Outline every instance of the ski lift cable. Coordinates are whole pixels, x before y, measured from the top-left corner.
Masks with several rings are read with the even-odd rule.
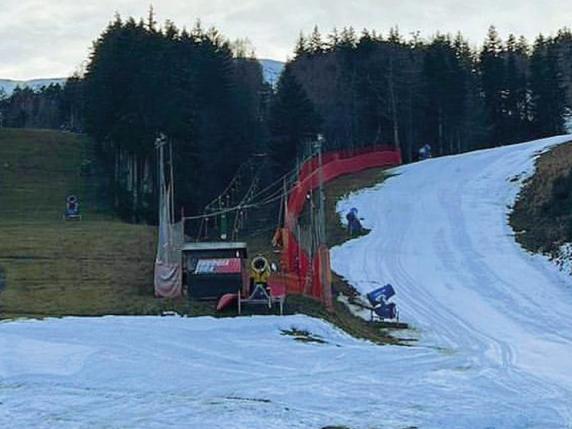
[[[241,201],[239,205],[244,205],[251,201],[251,195],[255,190],[259,180],[259,171],[257,171],[251,183],[251,184],[244,197]],[[233,235],[237,234],[240,227],[239,223],[241,222],[241,217],[245,211],[239,209],[236,213],[235,219],[233,225]]]
[[[207,214],[198,215],[185,217],[183,218],[185,221],[202,219],[214,217],[239,210],[242,210],[252,208],[258,208],[267,205],[280,199],[288,195],[293,192],[296,188],[292,188],[286,192],[283,192],[276,196],[270,199],[260,202],[241,205],[236,206],[228,208]]]
[[[235,182],[240,178],[243,173],[243,171],[253,163],[254,157],[252,157],[241,165],[233,178],[222,193],[206,205],[203,212],[206,216],[206,211],[214,205],[229,192]],[[278,185],[286,179],[290,185],[294,183],[296,179],[297,167],[295,167],[278,178],[273,182],[252,196],[252,199],[260,198],[267,193],[273,188]],[[273,197],[282,191],[278,189],[263,197],[264,199]],[[302,160],[302,164],[312,159],[312,156],[308,156]],[[209,215],[215,215],[213,212]]]
[[[273,199],[276,195],[282,195],[283,191],[281,183],[286,179],[289,184],[293,184],[294,178],[295,169],[280,177],[272,183],[256,193],[257,194],[252,195],[251,200],[258,200],[262,203],[269,199]],[[277,188],[272,190],[275,186]]]
[[[205,207],[204,213],[200,215],[188,216],[183,218],[185,221],[194,220],[206,219],[224,214],[233,212],[238,210],[242,210],[250,208],[257,208],[265,206],[288,196],[298,188],[292,186],[286,191],[279,189],[265,196],[261,201],[245,204],[239,204],[233,207],[226,208],[215,212],[206,213],[206,211],[213,203],[217,202],[225,193],[221,194]],[[252,196],[248,201],[251,201],[263,195],[275,186],[285,179],[291,183],[295,181],[295,175],[297,171],[296,167],[290,171],[281,176],[272,183]],[[311,157],[307,157],[303,162],[304,162],[312,158]],[[230,190],[230,185],[226,187]]]
[[[218,201],[229,193],[233,186],[241,177],[244,173],[245,169],[252,164],[252,158],[245,162],[240,165],[235,174],[229,183],[223,191],[216,197],[205,206],[205,210],[216,204]]]

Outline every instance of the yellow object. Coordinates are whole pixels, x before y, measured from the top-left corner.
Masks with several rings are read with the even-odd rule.
[[[269,263],[267,259],[262,256],[258,256],[252,260],[250,274],[253,280],[254,284],[266,284],[271,274],[271,268]]]

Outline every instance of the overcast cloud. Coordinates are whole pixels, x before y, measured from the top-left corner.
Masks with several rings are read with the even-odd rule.
[[[145,16],[149,3],[153,2],[159,22],[170,18],[180,27],[191,27],[198,17],[206,26],[215,25],[229,38],[250,38],[259,57],[285,60],[291,53],[299,31],[309,32],[316,23],[324,31],[351,25],[360,30],[365,27],[384,32],[397,24],[403,34],[419,30],[427,38],[437,31],[454,33],[461,30],[474,44],[481,43],[489,25],[495,24],[503,36],[511,32],[531,38],[540,32],[550,33],[563,26],[572,26],[572,0],[527,1],[523,0],[492,0],[470,1],[446,0],[197,0],[0,0],[0,78],[27,79],[32,78],[68,76],[87,58],[91,44],[117,11],[123,16]]]

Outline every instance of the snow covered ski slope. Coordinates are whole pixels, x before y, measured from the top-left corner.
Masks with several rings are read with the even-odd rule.
[[[552,145],[572,140],[572,135],[512,146],[431,160],[393,170],[396,175],[377,187],[357,194],[339,203],[338,208],[343,214],[352,207],[357,207],[372,233],[333,250],[333,269],[350,281],[360,292],[365,293],[388,281],[395,286],[402,317],[420,329],[421,343],[436,347],[455,358],[465,360],[458,374],[466,383],[482,385],[482,399],[497,395],[503,388],[509,396],[499,395],[497,404],[488,411],[492,414],[504,408],[512,401],[521,402],[520,406],[513,409],[515,422],[494,425],[497,427],[572,428],[572,278],[558,271],[557,267],[543,257],[528,254],[516,244],[513,232],[507,222],[507,215],[525,179],[533,172],[535,156]],[[530,416],[522,421],[516,419],[519,414]]]
[[[325,427],[347,427],[353,429],[402,429],[414,426],[425,428],[485,428],[496,422],[503,429],[516,418],[510,415],[517,405],[505,388],[498,386],[490,397],[483,396],[483,382],[471,385],[458,359],[448,357],[428,347],[382,347],[352,338],[322,321],[302,316],[227,319],[164,317],[130,317],[72,318],[0,323],[0,428],[66,429],[91,428],[272,429],[321,429]],[[283,332],[294,329],[311,333],[318,342],[300,342]],[[508,403],[497,406],[500,391],[509,399]],[[518,422],[530,422],[526,415],[516,417]],[[546,422],[556,418],[549,412]]]
[[[374,189],[364,191],[339,204],[341,209],[357,206],[373,232],[333,250],[334,267],[364,293],[387,281],[395,284],[402,317],[415,326],[419,342],[410,347],[378,346],[350,337],[322,321],[302,316],[225,319],[165,317],[70,318],[0,323],[0,428],[67,428],[318,429],[343,426],[352,429],[525,429],[563,429],[572,427],[572,281],[542,257],[528,255],[516,245],[505,217],[523,178],[532,171],[534,155],[569,137],[432,160],[397,169],[397,175]],[[303,342],[283,333],[294,328],[311,333],[318,342]]]

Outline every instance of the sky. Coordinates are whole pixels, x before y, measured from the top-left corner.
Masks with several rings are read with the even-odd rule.
[[[351,25],[358,30],[366,27],[384,33],[396,25],[404,35],[418,30],[426,38],[438,31],[444,33],[462,31],[474,45],[481,43],[489,26],[494,24],[504,37],[510,32],[532,39],[540,32],[549,34],[564,26],[572,26],[572,0],[476,0],[470,1],[446,0],[153,0],[0,0],[0,78],[24,79],[60,77],[68,76],[80,68],[87,58],[93,42],[117,12],[123,16],[146,16],[149,5],[153,3],[159,23],[169,19],[179,27],[191,27],[198,18],[205,27],[214,25],[230,39],[248,38],[254,46],[258,57],[285,60],[291,54],[300,30],[309,33],[316,24],[322,32]]]

